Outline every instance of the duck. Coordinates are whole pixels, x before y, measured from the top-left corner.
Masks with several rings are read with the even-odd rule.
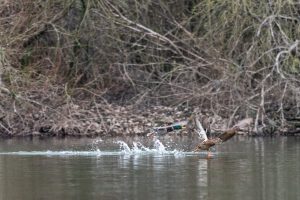
[[[213,138],[208,138],[207,135],[197,117],[195,117],[194,120],[195,128],[201,139],[201,142],[194,148],[194,152],[205,151],[209,152],[208,153],[207,158],[211,158],[212,156],[210,152],[210,148],[214,146],[222,143],[230,139],[235,136],[238,132],[239,131],[244,131],[245,128],[251,126],[249,125],[253,123],[253,118],[247,118],[240,121],[231,128],[224,131],[224,132],[217,136]]]
[[[234,126],[234,127],[225,131],[221,134],[214,138],[208,138],[205,132],[202,132],[203,136],[202,135],[203,140],[195,147],[194,152],[205,151],[210,151],[210,148],[218,144],[220,144],[228,140],[237,134],[237,132],[241,129],[237,126]]]
[[[210,152],[210,148],[214,146],[222,143],[230,139],[235,136],[238,132],[239,131],[244,131],[246,127],[248,127],[253,123],[253,119],[251,118],[247,118],[240,121],[231,128],[228,129],[224,131],[219,135],[215,137],[211,138],[208,138],[206,130],[210,130],[209,124],[205,123],[201,124],[199,120],[199,116],[196,114],[192,114],[188,119],[188,120],[172,124],[172,125],[161,127],[154,127],[154,132],[163,135],[173,131],[178,130],[185,129],[192,134],[194,133],[198,135],[201,142],[197,144],[193,151],[193,152],[206,151],[208,152],[208,158],[211,158],[212,156]],[[205,131],[203,127],[205,127]]]

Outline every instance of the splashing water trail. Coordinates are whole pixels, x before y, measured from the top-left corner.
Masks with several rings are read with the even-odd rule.
[[[100,145],[98,144],[100,144],[104,141],[101,139],[97,139],[93,141],[91,145],[93,147],[91,149],[94,151],[100,152],[100,150],[98,146]]]
[[[131,150],[127,143],[126,143],[122,141],[117,141],[117,145],[118,143],[120,145],[120,149],[122,152],[129,153],[131,152]]]
[[[151,148],[145,147],[142,143],[138,142],[134,142],[132,143],[132,147],[125,142],[123,141],[119,141],[115,142],[119,145],[119,147],[122,153],[129,154],[165,154],[182,155],[188,152],[186,152],[174,149],[175,150],[167,150],[166,146],[159,140],[157,139],[154,141],[153,148]]]
[[[117,141],[116,143],[118,144],[121,151],[121,152],[126,153],[132,154],[147,153],[171,153],[171,151],[167,151],[165,146],[158,140],[155,140],[154,143],[154,147],[153,149],[145,147],[142,143],[138,142],[133,142],[131,148],[126,142],[122,141]]]
[[[154,143],[154,145],[155,149],[159,152],[166,152],[166,149],[164,145],[157,139],[156,139]]]
[[[142,144],[139,142],[133,142],[133,148],[134,152],[146,151],[150,151],[150,149],[146,147]]]
[[[65,156],[63,157],[70,156],[111,156],[134,155],[159,155],[163,156],[164,155],[184,156],[191,155],[200,154],[202,153],[188,152],[183,150],[177,149],[171,144],[167,145],[162,143],[159,139],[154,139],[151,143],[146,145],[140,142],[133,141],[132,144],[119,140],[120,141],[114,141],[108,144],[103,140],[99,140],[93,141],[91,148],[82,150],[67,149],[63,150],[49,150],[27,151],[15,151],[17,152],[10,151],[4,152],[0,152],[0,156],[3,155],[8,155],[31,156]],[[118,145],[116,147],[113,143]]]

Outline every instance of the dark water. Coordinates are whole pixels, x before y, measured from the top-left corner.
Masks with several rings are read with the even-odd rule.
[[[158,141],[142,141],[134,147],[132,142],[138,139],[133,139],[124,143],[116,143],[116,139],[112,141],[103,141],[95,139],[33,140],[6,140],[0,141],[0,200],[8,200],[21,199],[25,200],[42,199],[100,199],[105,200],[122,199],[152,199],[213,199],[232,200],[237,199],[248,200],[259,199],[263,200],[286,199],[300,199],[300,137],[279,137],[277,138],[236,138],[221,145],[216,148],[212,159],[206,159],[206,154],[195,154],[191,152],[182,152],[183,150],[188,151],[192,145],[190,139],[166,139]],[[127,143],[131,149],[126,148]]]

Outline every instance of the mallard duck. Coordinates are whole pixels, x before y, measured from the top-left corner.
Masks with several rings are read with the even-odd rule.
[[[195,152],[203,150],[209,151],[211,147],[217,144],[220,144],[228,140],[234,136],[240,129],[238,126],[234,126],[233,128],[227,130],[223,133],[218,136],[217,137],[208,139],[205,132],[202,132],[203,136],[201,137],[204,138],[200,144],[198,144],[194,150]]]
[[[228,140],[234,136],[238,131],[242,130],[246,127],[250,127],[248,126],[253,122],[253,118],[247,118],[238,122],[238,123],[231,128],[227,130],[226,130],[221,134],[217,136],[214,138],[209,138],[208,139],[207,134],[199,120],[199,118],[197,114],[193,114],[187,121],[185,121],[173,124],[169,126],[161,127],[155,127],[153,131],[162,135],[175,130],[186,129],[191,133],[195,133],[198,134],[201,141],[194,149],[194,153],[202,150],[207,151],[208,151],[208,157],[209,159],[211,155],[210,152],[210,148],[215,145],[220,144]],[[209,125],[205,124],[204,125],[207,131],[208,127],[209,129]]]
[[[253,120],[252,118],[247,118],[240,121],[230,129],[226,130],[221,134],[214,138],[212,138],[208,139],[208,138],[205,131],[204,131],[202,126],[200,122],[199,122],[197,118],[195,118],[196,131],[197,131],[199,135],[202,139],[201,143],[200,143],[195,147],[194,152],[197,152],[202,150],[207,151],[208,151],[208,158],[210,158],[211,157],[210,150],[211,147],[224,142],[228,140],[238,133],[237,132],[242,130],[247,127],[249,127]]]

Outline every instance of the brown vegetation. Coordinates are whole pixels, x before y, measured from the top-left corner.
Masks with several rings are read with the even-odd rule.
[[[90,108],[101,105],[106,106],[113,103],[117,105],[132,105],[136,108],[158,105],[193,107],[197,107],[211,114],[229,118],[229,127],[236,118],[253,117],[256,132],[268,126],[281,130],[298,132],[300,109],[300,52],[299,48],[300,30],[300,4],[297,0],[283,1],[277,0],[265,2],[259,1],[208,0],[200,1],[194,0],[172,1],[126,0],[122,1],[104,0],[48,0],[44,1],[24,0],[3,0],[0,4],[0,132],[8,134],[31,132],[36,121],[47,120],[51,129],[61,120],[77,122],[72,114],[79,110],[93,112],[95,120],[101,118],[102,113],[95,113]]]

